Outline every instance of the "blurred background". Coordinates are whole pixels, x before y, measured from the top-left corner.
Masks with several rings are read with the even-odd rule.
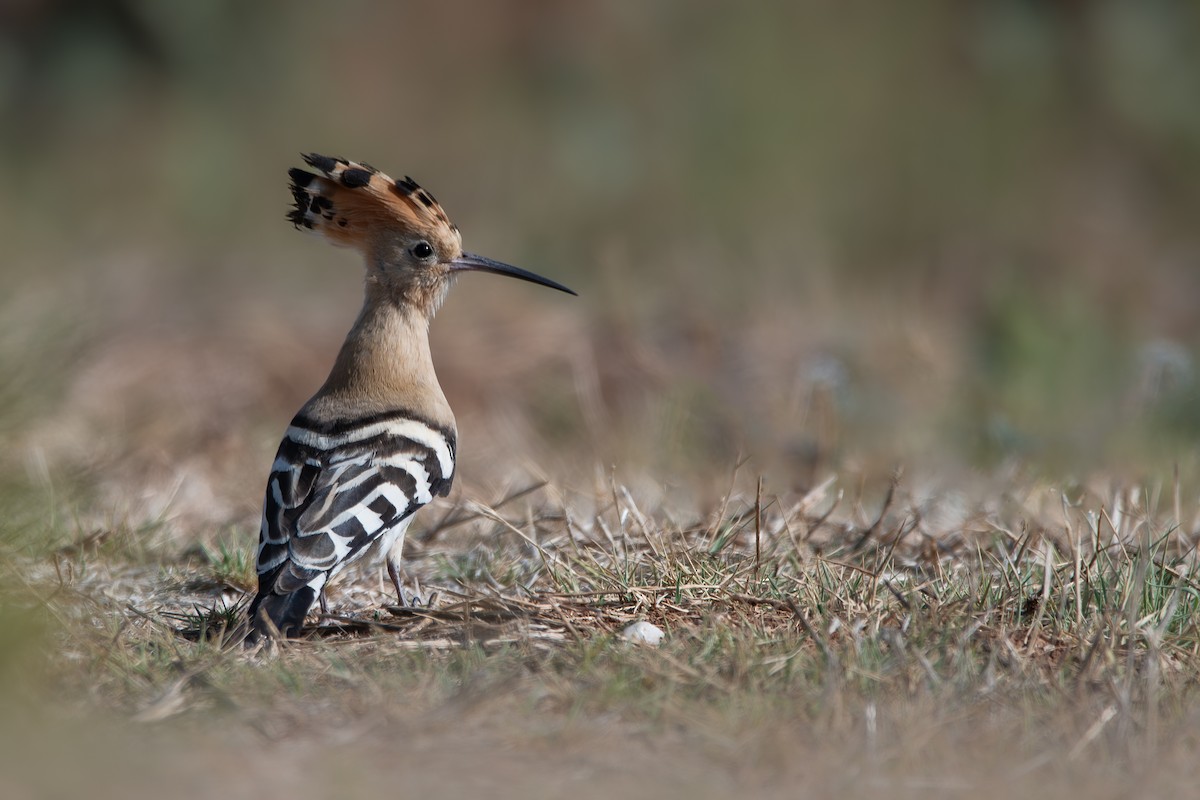
[[[1195,358],[1200,339],[1200,5],[1162,0],[983,0],[745,5],[711,2],[157,3],[146,0],[5,0],[0,6],[0,431],[8,441],[6,479],[98,483],[106,513],[146,499],[253,529],[263,473],[287,419],[322,379],[359,303],[361,267],[354,253],[337,251],[286,224],[286,170],[309,150],[366,161],[393,175],[412,175],[440,199],[472,250],[535,270],[577,288],[579,300],[481,275],[462,280],[434,325],[435,358],[462,431],[467,492],[510,481],[515,468],[568,481],[616,466],[667,486],[727,474],[745,456],[780,489],[802,489],[833,470],[888,471],[896,462],[950,475],[1012,466],[1041,472],[1162,474],[1193,463],[1200,408]]]
[[[745,3],[685,0],[426,2],[0,0],[0,757],[0,796],[24,797],[22,786],[59,785],[58,795],[161,796],[162,775],[232,798],[263,784],[317,786],[296,757],[348,776],[363,758],[411,779],[486,763],[421,747],[461,744],[491,683],[471,680],[410,738],[406,701],[444,692],[385,692],[398,660],[357,672],[319,665],[258,690],[258,669],[188,691],[203,710],[211,695],[220,735],[204,737],[199,714],[134,735],[99,718],[149,721],[204,670],[205,648],[187,649],[161,612],[210,606],[249,589],[264,477],[287,420],[322,381],[362,299],[360,258],[291,228],[286,173],[308,151],[366,161],[394,176],[411,175],[439,198],[471,249],[570,284],[578,298],[483,274],[462,278],[432,327],[438,373],[459,420],[461,465],[453,496],[416,522],[405,568],[426,586],[455,585],[446,569],[492,564],[484,536],[465,526],[430,545],[436,521],[546,479],[524,510],[584,517],[624,485],[663,530],[705,530],[705,519],[750,506],[758,476],[784,509],[815,486],[867,530],[894,468],[904,467],[903,508],[917,508],[924,536],[976,530],[997,539],[1060,525],[1076,481],[1115,487],[1086,506],[1114,516],[1170,498],[1187,546],[1200,524],[1187,519],[1200,488],[1200,4],[1186,0],[942,0]],[[804,769],[804,747],[870,766],[873,758],[804,718],[760,749],[721,728],[721,747],[686,748],[690,764],[727,749]],[[554,728],[531,722],[553,757],[527,760],[507,744],[497,762],[538,777],[550,765],[576,770]],[[913,748],[963,729],[967,715],[946,727],[940,695],[930,724],[914,725]],[[667,782],[656,727],[624,741]],[[519,718],[541,716],[541,693],[511,692]],[[568,716],[603,733],[613,721],[572,707]],[[975,749],[1014,771],[999,737]],[[373,730],[377,712],[389,719],[377,750],[358,748]],[[303,722],[320,714],[337,757]],[[1071,761],[1108,721],[1103,716],[1074,747]],[[251,701],[234,713],[220,686]],[[1059,731],[1023,717],[1015,730]],[[196,733],[195,748],[178,748],[180,731]],[[689,711],[680,730],[710,723]]]

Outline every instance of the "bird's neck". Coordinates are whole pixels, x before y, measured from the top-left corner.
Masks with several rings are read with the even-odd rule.
[[[435,374],[428,335],[429,317],[423,310],[394,296],[374,282],[368,281],[364,305],[340,351],[330,375],[321,389],[309,404],[309,412],[343,415],[347,413],[366,415],[397,410],[409,411],[428,421],[453,429],[453,415]]]

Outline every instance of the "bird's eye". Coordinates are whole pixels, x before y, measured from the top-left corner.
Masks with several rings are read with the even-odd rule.
[[[410,252],[418,259],[426,259],[433,255],[433,249],[430,244],[422,240],[412,247]]]

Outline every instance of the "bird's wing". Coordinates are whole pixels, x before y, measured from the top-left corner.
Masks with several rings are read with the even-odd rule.
[[[257,561],[261,592],[288,594],[308,585],[320,591],[327,578],[364,554],[387,533],[435,496],[448,493],[453,476],[453,434],[407,417],[373,419],[335,426],[317,426],[299,417],[292,424],[281,445],[268,480]]]

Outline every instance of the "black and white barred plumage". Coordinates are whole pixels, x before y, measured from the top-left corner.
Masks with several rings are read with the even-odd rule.
[[[369,552],[382,552],[393,570],[398,567],[399,551],[413,513],[436,497],[447,495],[453,481],[456,433],[417,418],[412,412],[401,411],[323,424],[307,418],[303,411],[292,420],[279,449],[268,479],[257,559],[260,589],[249,610],[255,633],[269,634],[268,620],[280,634],[297,633],[310,607],[332,577]]]

